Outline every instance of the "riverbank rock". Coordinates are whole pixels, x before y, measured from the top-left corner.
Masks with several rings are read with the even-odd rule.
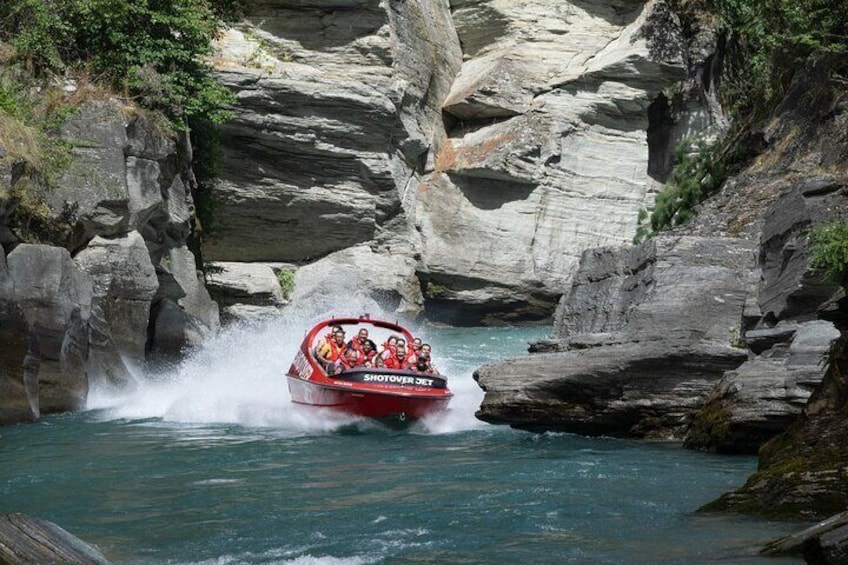
[[[820,386],[812,395],[801,416],[785,431],[768,442],[760,449],[758,470],[742,487],[705,506],[703,510],[728,510],[768,516],[810,519],[822,519],[843,511],[848,505],[848,444],[845,440],[848,435],[848,360],[844,355],[831,364]]]
[[[640,246],[619,249],[601,248],[585,252],[570,292],[559,307],[552,341],[546,346],[549,351],[482,367],[474,375],[486,394],[477,416],[486,421],[532,430],[561,430],[587,434],[658,439],[682,439],[693,411],[702,405],[724,372],[739,366],[747,357],[747,350],[733,345],[732,335],[737,332],[747,293],[752,285],[749,272],[754,263],[753,246],[743,239],[659,236]]]
[[[0,248],[0,345],[0,420],[0,424],[4,424],[35,420],[40,414],[38,396],[38,369],[40,361],[38,342],[30,332],[25,318],[14,298],[14,288],[6,264],[5,254]]]
[[[776,557],[802,554],[807,563],[825,565],[835,565],[848,562],[848,512],[841,512],[822,521],[798,533],[777,540],[767,545],[760,553],[765,556]]]
[[[67,250],[52,246],[21,244],[7,256],[8,275],[13,289],[12,300],[19,310],[26,324],[28,339],[37,343],[40,361],[37,365],[25,360],[23,370],[26,375],[32,368],[37,367],[39,412],[43,414],[75,410],[84,406],[88,391],[88,381],[85,368],[88,352],[88,322],[92,301],[92,282],[89,276],[76,266]]]
[[[785,329],[788,325],[818,318],[833,323],[842,335],[827,355],[827,372],[801,413],[788,428],[760,448],[758,470],[744,486],[708,505],[706,509],[722,509],[761,515],[811,519],[822,519],[848,508],[848,451],[846,361],[844,346],[848,316],[843,277],[841,286],[824,278],[821,272],[810,268],[810,244],[808,233],[817,226],[848,217],[844,171],[848,165],[848,145],[844,135],[848,121],[848,95],[840,82],[831,80],[831,69],[826,61],[811,66],[800,73],[767,130],[770,147],[753,166],[771,169],[772,183],[781,187],[764,221],[760,259],[763,275],[758,307],[747,323],[751,329]],[[816,339],[819,345],[809,352],[813,358],[826,340]]]
[[[837,282],[827,280],[818,270],[811,268],[810,231],[816,227],[848,217],[844,168],[848,155],[844,136],[845,112],[833,112],[834,100],[810,95],[811,91],[827,92],[828,72],[815,64],[799,76],[778,113],[765,132],[763,153],[746,171],[726,184],[720,195],[707,201],[694,223],[683,230],[756,232],[760,240],[758,264],[761,274],[757,291],[750,296],[743,319],[741,340],[751,351],[752,359],[736,371],[729,373],[697,416],[685,445],[711,451],[756,453],[760,446],[788,426],[801,412],[811,392],[818,386],[827,368],[826,354],[839,334],[837,327],[844,327],[839,302],[844,293]]]
[[[689,448],[726,453],[755,454],[763,444],[788,427],[801,412],[813,392],[821,382],[827,367],[826,358],[831,345],[841,335],[831,322],[823,321],[811,321],[794,326],[788,347],[784,344],[770,348],[767,353],[748,360],[738,368],[726,373],[712,392],[707,402],[696,414],[685,439],[685,446]]]
[[[54,523],[35,517],[22,514],[2,514],[0,518],[0,562],[9,565],[26,565],[36,563],[71,563],[79,565],[108,565],[109,561],[105,557],[98,549],[71,534]]]
[[[286,303],[280,281],[274,267],[267,263],[246,263],[221,261],[209,263],[206,272],[206,285],[210,293],[222,310],[222,316],[225,322],[254,320],[269,316],[279,315]]]
[[[292,302],[302,310],[313,316],[327,311],[346,316],[377,312],[396,315],[410,321],[415,319],[421,311],[422,298],[419,282],[415,275],[415,260],[407,253],[400,251],[392,253],[379,252],[366,245],[359,245],[334,253],[322,261],[301,268],[296,272]]]
[[[76,103],[56,132],[70,152],[50,176],[32,174],[34,168],[19,160],[11,164],[2,159],[0,196],[0,238],[7,254],[10,290],[0,307],[9,323],[27,331],[16,339],[9,335],[4,374],[10,375],[17,407],[11,410],[27,421],[41,414],[83,408],[89,387],[123,388],[134,384],[133,371],[144,364],[161,343],[197,344],[219,326],[217,309],[198,278],[195,256],[188,248],[194,210],[191,189],[192,176],[179,145],[186,140],[168,132],[153,115],[103,92]],[[8,194],[26,194],[27,208],[24,215],[13,213],[18,202]],[[179,312],[155,307],[169,299]],[[47,242],[51,245],[27,245],[26,241]],[[157,321],[157,314],[167,311],[167,316]],[[35,377],[39,386],[30,386]],[[39,403],[30,402],[35,394]]]

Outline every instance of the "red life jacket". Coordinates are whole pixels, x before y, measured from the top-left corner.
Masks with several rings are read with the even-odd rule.
[[[418,356],[418,352],[411,347],[409,347],[407,351],[406,361],[410,366],[415,364],[417,360]]]
[[[326,356],[332,363],[340,359],[344,359],[344,355],[347,350],[347,346],[343,344],[340,346],[333,340],[328,342],[330,349],[330,353]]]
[[[360,361],[360,357],[358,354],[356,359],[352,360],[345,355],[337,362],[342,366],[344,370],[350,369],[357,366],[361,364]]]
[[[394,352],[389,358],[384,360],[384,367],[390,369],[404,369],[406,365],[406,361],[401,361]]]

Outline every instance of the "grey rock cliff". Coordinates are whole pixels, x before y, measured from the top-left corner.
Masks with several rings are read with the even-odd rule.
[[[586,251],[569,293],[560,306],[552,340],[544,346],[551,351],[482,367],[474,375],[486,394],[477,416],[483,420],[534,430],[555,429],[591,434],[660,439],[682,439],[694,410],[703,404],[723,373],[746,360],[748,352],[730,343],[741,318],[747,292],[752,284],[749,273],[754,263],[753,245],[740,239],[659,236],[640,246],[620,249],[602,248]]]
[[[36,419],[40,414],[83,408],[90,387],[122,387],[134,385],[131,367],[159,353],[155,345],[166,338],[182,346],[196,344],[219,327],[217,309],[197,276],[195,256],[186,247],[194,211],[186,167],[178,153],[177,142],[148,114],[113,99],[86,102],[62,124],[60,136],[72,146],[71,160],[49,186],[21,163],[12,163],[0,193],[0,238],[8,256],[0,277],[0,309],[3,319],[2,385],[10,394],[0,397],[0,421]],[[16,201],[6,196],[21,187],[45,205],[33,224],[17,222],[14,215]],[[162,303],[170,300],[178,312],[169,311],[167,324],[156,319]],[[21,244],[29,239],[48,241],[57,246]],[[0,157],[4,170],[8,163]]]
[[[406,262],[401,279],[418,278],[424,295],[388,301],[423,311],[430,319],[457,324],[541,321],[549,319],[585,248],[630,241],[636,229],[636,211],[649,204],[667,166],[668,149],[683,137],[716,128],[715,108],[676,100],[677,123],[658,126],[655,107],[670,113],[664,90],[695,75],[710,55],[709,41],[682,38],[680,21],[667,2],[558,2],[535,0],[509,4],[487,0],[436,2],[377,1],[340,4],[333,0],[302,3],[279,0],[251,4],[247,23],[223,36],[215,63],[218,74],[238,95],[237,118],[223,128],[225,157],[223,181],[214,194],[221,224],[204,241],[203,249],[210,258],[232,261],[296,261],[303,264],[345,249],[365,245],[378,254],[408,253],[415,261],[393,260],[394,269]],[[370,270],[382,261],[346,265],[363,280],[393,281]],[[345,255],[335,255],[322,270],[331,270]],[[295,299],[308,301],[315,295],[300,291]]]
[[[90,277],[75,265],[67,250],[57,247],[24,244],[19,246],[7,257],[8,275],[11,282],[11,307],[18,309],[26,326],[25,339],[38,345],[28,350],[28,355],[38,354],[39,362],[24,357],[21,369],[11,368],[12,374],[21,373],[29,396],[32,392],[31,372],[37,367],[38,399],[35,415],[73,410],[83,407],[89,389],[85,364],[88,353],[88,333],[87,322],[90,315],[92,298],[92,283]]]

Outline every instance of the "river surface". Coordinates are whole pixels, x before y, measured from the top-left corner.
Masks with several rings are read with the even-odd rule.
[[[87,412],[45,418],[35,424],[0,427],[0,512],[27,512],[52,521],[99,548],[115,564],[227,564],[514,563],[770,563],[755,554],[767,542],[803,526],[728,515],[698,515],[696,508],[743,483],[757,465],[754,457],[724,457],[691,452],[676,446],[579,437],[566,434],[532,434],[484,424],[473,417],[483,395],[471,378],[472,370],[486,361],[525,353],[528,341],[545,336],[547,329],[419,329],[434,346],[434,358],[456,394],[447,416],[400,431],[346,418],[327,418],[291,404],[283,375],[309,323],[277,320],[262,325],[230,329],[178,367],[141,378],[138,390],[118,395],[93,390]]]

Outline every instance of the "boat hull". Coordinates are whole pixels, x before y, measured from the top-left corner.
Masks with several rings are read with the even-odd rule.
[[[292,402],[299,404],[332,409],[355,416],[378,419],[385,419],[403,421],[414,421],[446,410],[451,396],[436,397],[391,391],[376,391],[324,385],[289,376],[288,381]]]

